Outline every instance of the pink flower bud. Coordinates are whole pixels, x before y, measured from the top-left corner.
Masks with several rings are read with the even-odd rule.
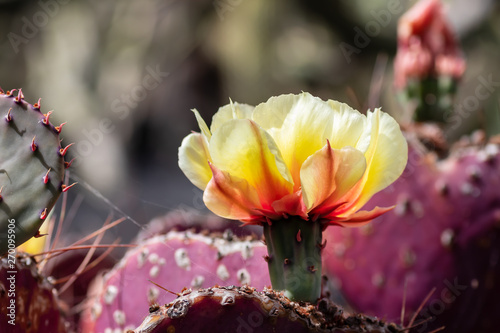
[[[397,88],[405,88],[408,79],[422,79],[428,77],[450,76],[456,79],[460,78],[465,70],[465,61],[461,54],[461,50],[447,21],[440,0],[421,0],[401,17],[398,24],[398,49],[395,61],[395,84]]]

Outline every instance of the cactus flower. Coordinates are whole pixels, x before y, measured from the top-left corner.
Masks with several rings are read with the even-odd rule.
[[[407,162],[407,144],[396,121],[387,114],[377,109],[365,116],[345,104],[330,100],[325,102],[307,93],[297,95],[285,95],[274,97],[254,108],[248,105],[234,103],[221,107],[214,117],[210,130],[196,110],[194,111],[202,133],[192,133],[184,139],[179,150],[179,166],[192,183],[204,191],[203,199],[208,208],[221,217],[240,220],[248,224],[257,224],[290,216],[298,216],[302,219],[346,226],[355,226],[367,222],[385,212],[389,208],[376,208],[371,211],[359,210],[377,192],[385,188],[400,176]]]
[[[364,115],[345,104],[330,100],[326,102],[307,93],[296,95],[281,95],[255,107],[234,103],[221,107],[214,116],[210,129],[196,110],[194,110],[201,132],[188,135],[183,141],[179,151],[179,166],[192,183],[204,191],[203,199],[209,209],[222,217],[241,220],[246,224],[262,224],[269,254],[267,258],[273,288],[284,291],[289,298],[315,303],[320,296],[321,286],[321,264],[322,232],[328,225],[359,226],[388,211],[392,207],[377,207],[370,211],[361,210],[364,204],[376,193],[389,185],[400,176],[407,162],[407,144],[395,120],[379,109]]]
[[[416,121],[431,121],[444,122],[445,114],[453,111],[453,99],[457,88],[457,84],[465,71],[466,65],[462,52],[451,28],[446,19],[440,0],[420,0],[398,20],[398,48],[394,63],[394,86],[398,91],[405,107],[412,113]]]
[[[398,25],[398,52],[395,61],[395,86],[401,89],[407,84],[407,80],[413,78],[421,79],[430,76],[449,76],[459,80],[465,71],[465,61],[461,54],[461,50],[447,21],[440,0],[421,0],[400,18]]]

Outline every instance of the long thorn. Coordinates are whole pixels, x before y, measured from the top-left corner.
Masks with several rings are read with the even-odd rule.
[[[410,331],[412,329],[420,326],[427,322],[431,321],[435,318],[431,316],[418,322],[413,324],[414,325],[406,327],[401,331]]]
[[[158,284],[150,280],[147,280],[152,283],[158,287],[172,294],[177,296],[181,296],[181,294],[173,292]]]
[[[78,248],[79,245],[107,230],[121,223],[127,219],[124,217],[113,222],[106,226],[99,229],[68,246],[68,248]],[[51,250],[46,253],[50,253],[59,251],[57,249],[51,249]],[[49,255],[46,259],[50,259],[52,256]],[[53,256],[57,256],[59,254],[57,254]]]
[[[32,255],[33,257],[50,254],[54,254],[53,257],[54,257],[64,252],[71,251],[69,250],[87,249],[95,247],[96,248],[121,248],[119,247],[128,248],[133,248],[137,246],[136,244],[119,244],[115,245],[109,244],[104,244],[102,245],[91,245],[73,246],[55,249],[50,251],[37,253]]]
[[[55,217],[51,216],[49,220],[43,223],[48,223],[48,227],[47,234],[43,249],[44,252],[50,250],[50,245],[52,240],[52,236],[55,225]],[[38,268],[40,272],[44,272],[44,269],[47,262],[46,257],[44,257],[40,260],[39,261]]]
[[[51,248],[51,250],[54,250],[57,245],[59,241],[60,233],[61,235],[67,204],[67,194],[63,194],[63,197],[61,209],[61,214],[59,217],[58,228],[57,226],[56,234],[53,241]],[[65,184],[63,185],[67,185],[69,177],[69,173],[66,173],[65,178]]]
[[[57,279],[53,281],[53,284],[59,284],[65,282],[75,275],[78,277],[90,270],[96,266],[110,254],[113,249],[114,248],[109,248],[101,254],[101,255],[86,266],[85,269],[78,273],[74,273],[61,278]],[[116,239],[111,245],[115,245],[119,243],[120,239]]]
[[[374,108],[379,105],[379,102],[384,79],[385,75],[384,75],[386,68],[388,60],[387,54],[383,53],[379,53],[376,58],[375,66],[374,67],[369,88],[368,101],[368,108]]]
[[[403,294],[402,306],[401,315],[401,326],[404,327],[405,307],[406,305],[406,300],[407,284],[408,280],[409,279],[405,278]]]
[[[83,260],[75,272],[77,274],[81,273],[81,272],[86,266],[89,262],[94,254],[96,250],[96,248],[90,248]],[[59,292],[62,293],[69,287],[73,284],[77,277],[76,275],[72,277],[60,288]],[[98,245],[101,241],[105,233],[101,232],[95,239],[93,243],[93,245]],[[104,226],[108,225],[111,221],[111,216],[109,216],[104,223],[103,227]]]
[[[436,289],[436,287],[434,287],[427,295],[415,312],[413,316],[410,321],[409,325],[407,326],[411,327],[422,309],[423,309],[424,306],[435,291]]]

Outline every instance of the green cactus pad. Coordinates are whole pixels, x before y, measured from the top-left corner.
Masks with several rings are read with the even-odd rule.
[[[65,187],[63,181],[65,166],[64,155],[67,150],[61,148],[59,135],[60,127],[55,127],[48,121],[51,111],[45,115],[41,112],[39,103],[32,105],[24,101],[22,93],[20,89],[16,97],[10,92],[5,93],[0,92],[0,235],[0,255],[20,245],[37,234],[39,229]]]

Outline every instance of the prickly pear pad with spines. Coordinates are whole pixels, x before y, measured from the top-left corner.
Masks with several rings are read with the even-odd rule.
[[[210,212],[206,213],[193,208],[191,209],[182,209],[170,211],[165,215],[156,217],[147,224],[138,234],[136,240],[139,241],[149,238],[155,235],[165,234],[171,230],[180,231],[184,231],[188,230],[200,233],[207,230],[211,232],[228,232],[228,230],[238,237],[242,237],[250,235],[262,236],[262,228],[259,226],[246,226],[243,228],[241,223],[220,217]]]
[[[286,333],[331,332],[342,333],[371,332],[375,333],[394,332],[400,332],[402,329],[395,325],[386,323],[377,319],[359,315],[346,316],[342,310],[326,301],[320,301],[318,308],[310,304],[302,306],[298,303],[292,302],[284,296],[271,290],[260,292],[248,286],[238,287],[216,287],[194,291],[186,291],[174,301],[164,306],[151,307],[149,315],[135,331],[128,331],[127,333],[175,333],[232,332]]]
[[[165,235],[156,236],[141,243],[135,248],[129,251],[119,263],[101,279],[96,280],[94,285],[89,291],[89,309],[82,315],[81,328],[83,332],[103,332],[107,329],[133,329],[143,321],[145,314],[139,309],[146,309],[153,304],[164,304],[173,300],[175,296],[154,285],[150,280],[169,290],[177,293],[186,288],[196,289],[216,285],[239,285],[250,284],[260,289],[271,284],[266,263],[263,257],[267,255],[266,247],[262,242],[249,237],[243,240],[227,233],[225,238],[218,234],[207,235],[195,234],[189,231],[183,232],[172,231]]]
[[[71,332],[61,313],[59,307],[59,302],[53,285],[45,278],[39,274],[36,263],[29,257],[16,256],[15,261],[11,258],[0,258],[0,332],[11,333],[56,333]],[[10,308],[12,300],[15,300],[15,311]],[[14,317],[15,325],[8,323]],[[12,312],[13,316],[9,316]]]
[[[395,209],[371,224],[358,230],[346,229],[326,230],[325,235],[329,245],[325,250],[323,265],[325,273],[339,280],[343,294],[356,310],[393,320],[400,317],[406,285],[406,313],[408,321],[432,289],[436,289],[420,313],[420,319],[427,320],[421,332],[431,331],[445,325],[448,332],[496,332],[495,320],[500,312],[500,208],[500,145],[490,143],[452,150],[448,158],[439,161],[431,154],[418,155],[414,148],[410,153],[411,158],[406,171],[393,187],[376,195],[370,204],[396,203]]]
[[[60,127],[54,127],[48,120],[50,113],[43,115],[39,108],[39,104],[32,105],[24,101],[22,91],[15,96],[10,92],[0,94],[0,249],[0,255],[6,252],[8,248],[8,242],[13,240],[12,234],[8,234],[9,227],[14,226],[15,245],[18,246],[37,234],[37,232],[57,200],[62,191],[65,164],[63,156],[65,152],[61,147],[59,135]]]

